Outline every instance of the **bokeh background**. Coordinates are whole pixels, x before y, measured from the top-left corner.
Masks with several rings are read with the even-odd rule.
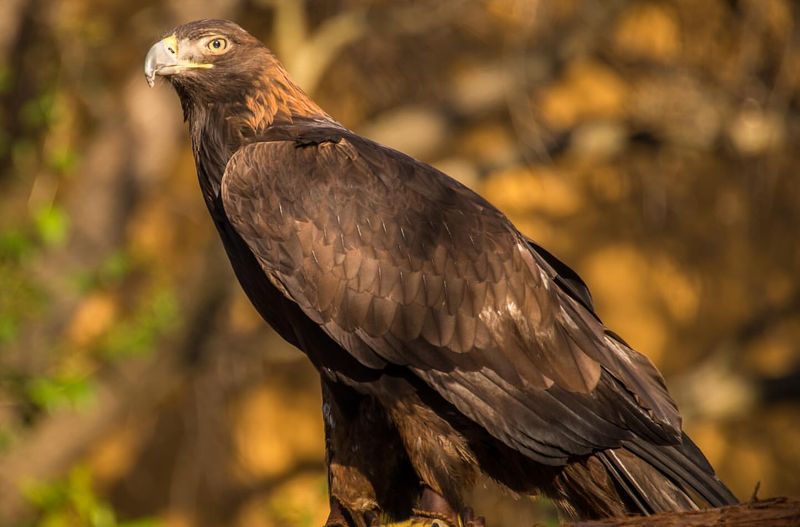
[[[791,0],[417,0],[189,0],[129,2],[120,0],[3,0],[0,4],[0,526],[321,526],[327,508],[318,379],[308,362],[262,323],[236,284],[200,197],[177,97],[164,82],[149,90],[142,76],[143,58],[152,41],[178,23],[205,17],[233,18],[272,47],[300,84],[345,126],[432,163],[478,191],[508,214],[518,227],[577,269],[591,286],[602,319],[660,366],[685,416],[685,426],[739,497],[748,498],[760,480],[760,496],[800,494],[800,149],[800,6]],[[556,522],[548,505],[514,501],[486,485],[474,500],[493,526]]]

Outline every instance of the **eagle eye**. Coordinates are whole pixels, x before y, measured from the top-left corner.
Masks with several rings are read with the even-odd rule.
[[[219,37],[214,37],[209,40],[207,44],[207,48],[212,52],[216,54],[222,53],[226,50],[228,46],[228,42],[225,38]]]

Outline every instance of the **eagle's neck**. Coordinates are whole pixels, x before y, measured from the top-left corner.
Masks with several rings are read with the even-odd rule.
[[[246,93],[242,102],[236,110],[238,120],[237,125],[246,133],[252,133],[256,135],[274,124],[282,124],[289,123],[298,118],[327,120],[333,122],[333,119],[322,110],[303,90],[292,81],[284,68],[275,60],[253,84],[254,88]]]
[[[207,205],[212,209],[219,194],[221,182],[228,160],[242,145],[254,141],[261,135],[265,135],[271,126],[290,123],[298,119],[311,120],[336,124],[334,120],[328,115],[290,79],[283,67],[275,61],[259,77],[252,81],[234,97],[215,97],[213,101],[180,93],[184,108],[185,118],[189,123],[194,155],[201,187]]]

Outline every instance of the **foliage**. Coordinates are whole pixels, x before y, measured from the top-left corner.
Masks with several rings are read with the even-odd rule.
[[[99,498],[93,488],[90,470],[84,466],[77,466],[63,479],[45,483],[27,485],[25,492],[26,497],[39,512],[39,517],[34,524],[37,527],[158,527],[160,523],[152,519],[141,519],[133,521],[118,521],[113,510],[108,503]]]

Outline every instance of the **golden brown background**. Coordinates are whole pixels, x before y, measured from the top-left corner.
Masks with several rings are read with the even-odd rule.
[[[207,16],[233,18],[271,46],[297,79],[333,116],[352,129],[434,164],[482,193],[510,216],[518,227],[577,269],[590,285],[603,320],[659,365],[685,416],[685,426],[739,497],[748,498],[761,480],[760,496],[800,494],[800,241],[800,30],[800,6],[789,0],[418,0],[211,0],[130,2],[121,0],[1,0],[0,5],[0,526],[317,526],[325,520],[326,498],[318,380],[305,359],[264,327],[235,282],[201,199],[176,95],[165,83],[148,90],[142,74],[143,57],[155,38],[178,23]],[[480,491],[475,503],[495,526],[555,523],[550,507],[503,499],[490,489]]]

